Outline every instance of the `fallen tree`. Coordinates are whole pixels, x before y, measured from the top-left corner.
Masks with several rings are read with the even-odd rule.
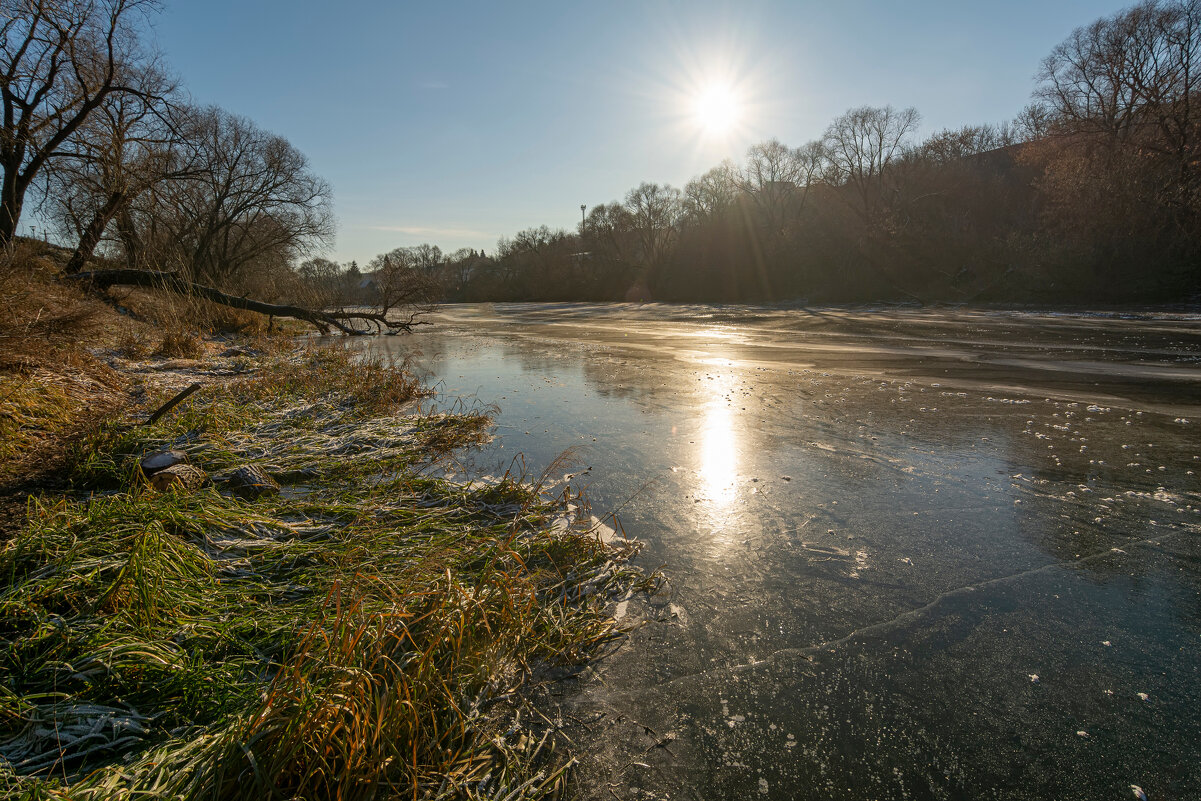
[[[364,335],[383,332],[386,328],[389,333],[410,332],[414,326],[428,323],[419,319],[420,314],[431,309],[433,305],[419,298],[408,299],[410,311],[404,320],[392,315],[393,308],[406,299],[393,299],[379,311],[340,309],[334,312],[297,306],[267,303],[244,296],[235,296],[212,287],[190,281],[175,273],[129,269],[105,269],[62,276],[64,280],[81,283],[103,291],[117,285],[155,289],[198,298],[222,305],[276,317],[291,318],[310,323],[323,333],[328,333],[332,327],[348,335]],[[364,328],[353,327],[355,322],[367,324]]]

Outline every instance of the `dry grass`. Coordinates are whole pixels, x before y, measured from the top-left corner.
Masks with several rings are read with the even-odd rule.
[[[205,355],[207,351],[201,338],[195,332],[179,329],[167,331],[158,347],[152,355],[161,358],[199,359]]]
[[[247,336],[255,336],[267,333],[269,322],[264,316],[253,312],[234,309],[204,300],[166,292],[159,292],[138,288],[115,288],[108,291],[115,302],[146,322],[162,329],[176,331],[190,331],[205,335],[214,335],[234,333]]]
[[[337,347],[315,347],[292,352],[268,363],[259,374],[230,387],[231,396],[244,403],[282,397],[315,399],[336,396],[363,414],[379,415],[393,413],[414,399],[426,396],[428,392],[405,366],[394,366],[383,360],[360,358],[355,354]]]
[[[55,258],[56,253],[47,246],[32,240],[17,240],[0,249],[0,352],[5,364],[43,357],[47,348],[61,347],[98,334],[105,326],[105,308],[76,288],[54,280],[59,267]]]
[[[132,360],[139,360],[144,359],[150,355],[153,349],[152,340],[145,331],[143,327],[130,323],[121,326],[114,340],[114,349],[126,358]]]
[[[4,479],[6,466],[9,473],[21,470],[22,461],[34,456],[43,461],[47,458],[44,446],[78,430],[78,424],[84,419],[94,421],[110,414],[124,403],[121,377],[101,363],[94,362],[78,367],[63,364],[53,371],[39,366],[0,374],[0,479]]]
[[[66,442],[89,429],[124,403],[122,377],[88,352],[88,345],[103,343],[113,336],[119,314],[75,288],[55,281],[61,255],[55,248],[30,240],[18,240],[0,250],[0,486],[36,474],[54,470]]]
[[[560,795],[566,766],[542,740],[488,714],[488,702],[519,687],[536,664],[580,662],[617,633],[603,609],[609,592],[643,581],[625,562],[633,549],[601,544],[576,499],[548,499],[514,478],[468,487],[424,475],[431,458],[487,438],[490,421],[485,413],[423,415],[419,405],[427,393],[409,372],[338,349],[298,349],[285,333],[268,333],[261,317],[145,292],[114,293],[111,305],[54,281],[57,254],[27,242],[0,257],[0,485],[60,467],[67,489],[26,504],[17,494],[0,495],[6,543],[0,555],[0,796],[24,798],[371,798],[384,796],[524,799]],[[131,426],[117,419],[129,400],[127,379],[87,352],[109,347],[129,358],[198,358],[209,350],[200,333],[241,330],[238,367],[244,374],[192,398],[154,426]],[[207,489],[193,494],[149,492],[136,463],[140,454],[166,445],[183,449],[212,474],[249,461],[266,466],[287,487],[288,497],[246,502]],[[171,393],[149,391],[141,404],[154,407]]]
[[[244,330],[242,341],[257,352],[284,353],[295,347],[286,330],[268,334],[263,317],[191,299],[148,292],[110,293],[109,302],[56,279],[68,253],[35,240],[18,239],[0,251],[0,487],[33,480],[57,470],[65,447],[129,401],[122,391],[126,381],[91,352],[106,349],[137,361],[148,357],[198,359],[208,352],[202,335],[216,331]]]

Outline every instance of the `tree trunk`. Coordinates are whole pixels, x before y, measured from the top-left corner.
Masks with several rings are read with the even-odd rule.
[[[93,218],[85,229],[78,245],[64,269],[65,275],[73,275],[79,272],[91,257],[102,236],[105,229],[118,211],[124,205],[126,198],[126,193],[123,189],[113,192],[103,206],[95,212]]]
[[[122,206],[117,217],[117,230],[125,250],[125,259],[130,268],[141,269],[144,256],[142,243],[128,206]]]
[[[6,245],[12,241],[20,218],[22,205],[22,193],[18,191],[19,185],[16,171],[5,168],[2,183],[0,183],[0,246]]]

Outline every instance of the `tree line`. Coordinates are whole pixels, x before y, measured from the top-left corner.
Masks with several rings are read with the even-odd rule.
[[[914,108],[858,107],[833,120],[819,139],[794,147],[773,139],[751,147],[741,163],[723,162],[679,188],[644,182],[618,200],[593,206],[574,232],[537,226],[501,239],[491,255],[466,248],[449,254],[430,244],[393,249],[361,267],[310,257],[333,241],[332,191],[287,140],[219,107],[194,105],[142,37],[156,0],[0,0],[0,173],[0,246],[12,241],[29,200],[74,249],[66,272],[78,272],[98,253],[133,269],[152,269],[262,300],[324,306],[397,304],[439,293],[453,300],[863,301],[1074,302],[1187,299],[1201,290],[1198,81],[1201,70],[1201,0],[1149,0],[1076,30],[1041,62],[1031,104],[1008,124],[968,126],[918,138],[919,114]]]
[[[1011,122],[940,131],[924,139],[917,137],[920,116],[914,108],[858,107],[833,120],[820,138],[795,148],[773,139],[751,147],[741,165],[725,161],[682,187],[644,182],[619,200],[594,206],[574,232],[535,227],[501,239],[492,257],[454,254],[436,275],[448,297],[463,300],[867,301],[976,302],[1109,302],[1194,300],[1201,289],[1201,199],[1198,185],[1201,96],[1201,1],[1150,0],[1076,30],[1041,62],[1031,104]]]

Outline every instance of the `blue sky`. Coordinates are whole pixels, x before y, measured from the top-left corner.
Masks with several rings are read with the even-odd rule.
[[[386,2],[382,0],[174,0],[155,18],[156,43],[197,102],[218,104],[288,138],[332,186],[339,227],[331,258],[361,262],[393,247],[429,242],[449,251],[462,246],[493,250],[498,237],[541,224],[572,229],[579,220],[579,206],[612,201],[643,180],[680,185],[727,157],[740,160],[748,145],[774,137],[792,146],[819,137],[829,121],[850,107],[864,105],[916,106],[923,116],[922,132],[1011,118],[1027,103],[1039,61],[1074,28],[1129,4],[1096,0],[1015,0],[1005,3],[893,1],[794,2]],[[691,97],[714,80],[732,84],[742,110],[737,126],[724,137],[706,136],[691,114]]]

